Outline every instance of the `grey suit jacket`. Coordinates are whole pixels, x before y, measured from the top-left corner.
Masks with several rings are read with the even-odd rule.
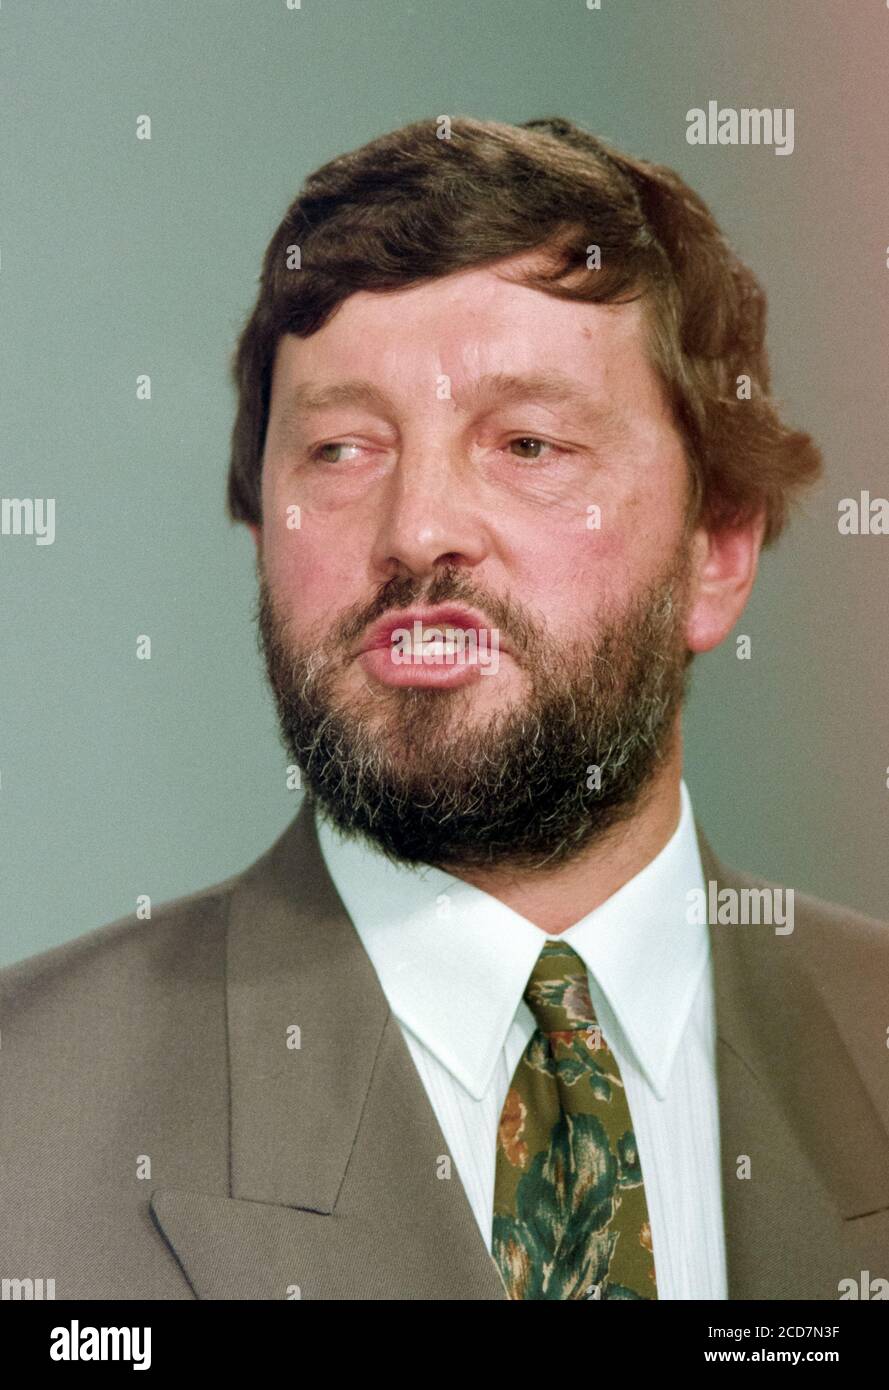
[[[477,1227],[458,1174],[441,1178],[445,1140],[379,981],[326,871],[306,804],[271,849],[243,874],[160,908],[149,922],[122,919],[0,973],[0,1278],[54,1279],[56,1299],[506,1299],[502,1283]],[[711,926],[716,995],[718,1088],[730,1299],[838,1299],[840,1280],[889,1275],[889,926],[840,908],[797,896],[794,933],[778,936],[770,926]],[[763,886],[720,865],[698,827],[705,874],[722,888]]]

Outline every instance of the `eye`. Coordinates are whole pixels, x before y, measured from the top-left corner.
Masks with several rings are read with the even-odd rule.
[[[338,456],[338,451],[350,448],[357,449],[358,445],[340,441],[332,441],[315,446],[310,452],[310,459],[325,463],[337,463],[345,461],[342,457]]]
[[[517,448],[522,451],[513,456],[529,461],[537,461],[541,459],[543,449],[556,450],[556,446],[546,441],[533,436],[518,436],[509,441],[510,450]]]

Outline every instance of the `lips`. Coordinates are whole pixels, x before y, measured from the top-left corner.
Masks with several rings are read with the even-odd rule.
[[[371,628],[359,649],[359,653],[392,646],[393,632],[405,629],[413,635],[415,622],[422,623],[424,629],[433,628],[440,630],[450,628],[463,631],[489,632],[494,631],[481,615],[461,606],[447,605],[433,608],[404,610],[388,615]],[[509,649],[500,641],[499,650],[505,653]]]

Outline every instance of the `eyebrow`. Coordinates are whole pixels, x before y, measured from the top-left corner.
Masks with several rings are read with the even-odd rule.
[[[556,370],[523,375],[500,373],[485,374],[461,392],[461,401],[466,409],[495,408],[503,405],[535,402],[572,408],[583,422],[620,440],[632,434],[629,422],[621,412],[605,402],[593,400],[580,383]],[[394,402],[376,385],[366,380],[355,378],[323,386],[306,382],[296,384],[290,391],[276,419],[276,429],[288,430],[306,415],[341,406],[360,406],[381,414],[394,414]]]

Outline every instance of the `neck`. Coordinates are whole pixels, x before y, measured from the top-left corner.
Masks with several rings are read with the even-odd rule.
[[[550,870],[471,869],[450,868],[455,876],[490,894],[551,935],[559,935],[602,903],[650,863],[674,835],[681,815],[680,786],[682,763],[682,735],[677,728],[673,747],[660,765],[636,813],[566,864]]]

